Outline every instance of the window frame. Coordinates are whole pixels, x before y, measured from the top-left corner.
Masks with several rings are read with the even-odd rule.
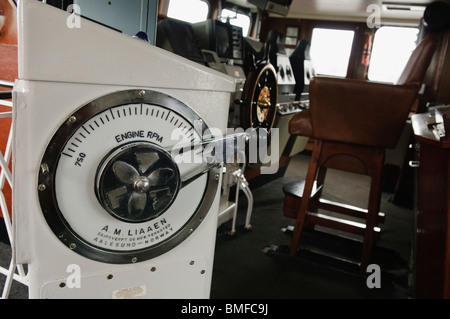
[[[202,2],[206,4],[208,9],[207,10],[205,17],[203,20],[197,20],[193,21],[179,16],[171,16],[169,13],[170,5],[172,0],[165,0],[164,0],[165,10],[165,17],[172,19],[174,19],[184,21],[190,23],[195,23],[205,21],[209,18],[211,10],[211,6],[208,0],[189,0],[192,1]],[[178,0],[186,2],[188,0]],[[174,1],[179,1],[177,0],[173,0]]]
[[[370,62],[367,71],[367,80],[376,82],[389,83],[395,83],[400,75],[411,54],[406,55],[406,53],[401,65],[398,61],[392,65],[398,65],[397,74],[392,75],[391,77],[381,78],[376,73],[371,75],[371,69],[373,73],[373,69],[375,64],[373,63],[374,59],[374,52],[377,53],[376,49],[377,43],[377,35],[380,30],[388,28],[392,29],[396,28],[397,29],[409,29],[414,30],[417,32],[415,41],[411,42],[415,46],[411,45],[411,49],[410,53],[414,50],[420,35],[420,31],[419,27],[413,26],[407,26],[387,25],[383,25],[375,31],[372,45],[372,49],[370,53]],[[403,48],[405,46],[398,46]],[[389,69],[387,66],[385,69]],[[384,72],[378,72],[380,74]]]
[[[353,28],[344,28],[336,26],[331,26],[315,25],[311,30],[311,45],[310,50],[311,60],[314,64],[314,67],[318,75],[330,76],[342,78],[346,78],[348,76],[349,70],[351,67],[352,60],[355,43],[357,40],[357,31]],[[333,73],[321,73],[317,70],[317,66],[314,62],[313,55],[314,50],[313,49],[313,44],[314,46],[313,39],[314,41],[313,35],[315,29],[319,29],[335,31],[342,32],[351,32],[353,36],[352,37],[351,44],[349,47],[347,65],[345,69],[345,72],[337,74]]]
[[[236,16],[240,15],[248,18],[249,19],[248,30],[247,28],[247,33],[244,32],[244,28],[242,26],[235,24],[231,23],[234,19],[230,19],[230,25],[231,24],[238,27],[241,27],[243,31],[243,36],[246,37],[250,34],[252,26],[252,17],[249,15],[239,10],[236,12],[233,8],[225,7],[221,10],[219,17],[219,20],[223,22],[226,22],[227,18],[222,16],[222,12],[225,10],[227,10],[231,12],[236,14]]]

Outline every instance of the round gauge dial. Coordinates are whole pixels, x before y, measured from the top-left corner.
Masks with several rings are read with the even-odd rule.
[[[161,254],[179,244],[194,231],[205,217],[216,193],[215,167],[205,173],[201,163],[194,161],[178,161],[171,153],[172,146],[193,144],[202,142],[202,133],[207,129],[206,125],[191,108],[176,99],[158,92],[138,90],[128,90],[109,94],[84,105],[67,118],[54,134],[42,158],[38,184],[38,193],[43,214],[55,235],[72,250],[91,259],[111,263],[127,263],[143,261]],[[184,176],[190,176],[189,183],[184,183]],[[183,155],[189,157],[190,150]]]

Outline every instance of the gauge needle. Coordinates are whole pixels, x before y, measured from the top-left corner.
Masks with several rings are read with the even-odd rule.
[[[183,188],[210,170],[214,167],[219,165],[235,155],[238,151],[243,150],[242,147],[245,147],[245,143],[248,139],[248,133],[236,133],[228,135],[223,138],[205,140],[200,143],[194,144],[190,144],[175,147],[168,151],[174,154],[181,154],[185,152],[197,151],[201,148],[203,159],[202,163],[193,171],[181,177],[181,184],[180,188]]]

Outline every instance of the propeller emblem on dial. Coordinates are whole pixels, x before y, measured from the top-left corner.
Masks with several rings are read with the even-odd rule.
[[[106,157],[99,169],[97,176],[96,190],[101,204],[107,211],[117,218],[131,222],[140,222],[152,219],[160,215],[169,207],[176,195],[180,184],[178,170],[168,153],[148,143],[138,143],[130,147],[122,148]]]

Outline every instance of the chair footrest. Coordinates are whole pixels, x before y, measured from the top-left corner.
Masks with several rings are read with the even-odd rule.
[[[318,209],[321,209],[333,211],[339,213],[358,218],[365,219],[368,212],[368,210],[364,209],[351,205],[339,203],[331,201],[324,199],[318,199],[320,200],[316,203],[313,202],[313,206]],[[379,211],[376,220],[377,223],[383,223],[385,219],[385,213]]]
[[[311,212],[307,214],[306,221],[308,223],[325,227],[339,230],[357,235],[364,236],[366,229],[366,224],[358,222],[340,218],[323,214]],[[373,228],[374,236],[375,240],[379,239],[380,234],[381,230],[378,226]]]
[[[319,198],[321,187],[317,187],[316,182],[314,182],[313,189],[310,198],[309,214],[313,211],[317,211],[317,209],[321,209],[335,212],[349,216],[362,219],[364,220],[367,216],[368,210],[357,207],[352,205],[340,203],[324,199]],[[292,218],[296,218],[301,201],[302,198],[305,181],[302,180],[286,184],[283,188],[283,191],[285,195],[284,202],[284,216]],[[382,212],[378,212],[376,222],[379,223],[383,223],[385,219],[385,214]]]

